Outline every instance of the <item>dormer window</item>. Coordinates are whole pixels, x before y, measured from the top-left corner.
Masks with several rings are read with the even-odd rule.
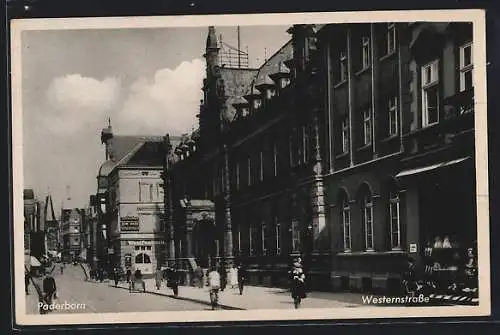
[[[262,103],[260,99],[256,98],[258,99],[256,99],[253,101],[253,105],[254,109],[258,109],[260,108]]]
[[[242,116],[244,117],[248,116],[249,112],[249,109],[247,107],[243,107],[241,111],[242,111]]]
[[[281,88],[284,88],[289,85],[290,81],[290,79],[288,78],[282,78],[280,82],[281,82]]]
[[[266,97],[269,101],[272,97],[274,97],[276,93],[275,91],[276,90],[272,88],[268,88],[266,91]]]

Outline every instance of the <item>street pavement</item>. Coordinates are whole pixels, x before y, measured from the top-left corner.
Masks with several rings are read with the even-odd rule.
[[[51,313],[92,313],[125,312],[166,311],[199,310],[208,310],[209,307],[197,302],[167,298],[163,296],[155,295],[144,293],[130,293],[126,290],[118,288],[111,287],[109,282],[100,283],[85,281],[85,274],[80,266],[67,265],[62,276],[58,271],[54,271],[53,275],[56,281],[58,299],[55,302],[63,306],[66,302],[71,305],[66,308],[52,311]],[[26,295],[27,309],[27,314],[38,314],[38,297],[34,287],[30,284],[30,295]],[[36,278],[37,283],[41,286],[41,279]]]
[[[232,288],[229,285],[225,290],[219,293],[219,303],[222,309],[294,309],[293,300],[289,291],[281,288],[275,288],[251,286],[246,286],[241,296],[237,287]],[[366,306],[362,304],[361,294],[348,293],[310,292],[302,302],[301,308],[326,308],[355,307]],[[210,305],[209,291],[208,287],[198,288],[199,287],[179,286],[178,300],[196,301],[200,303]],[[146,292],[155,295],[159,295],[174,298],[171,288],[167,288],[164,281],[159,289],[156,288],[154,279],[145,279],[146,287]],[[128,290],[128,284],[123,282],[118,285],[119,288]]]

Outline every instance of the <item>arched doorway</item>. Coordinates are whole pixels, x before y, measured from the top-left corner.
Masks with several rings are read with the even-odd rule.
[[[216,227],[215,223],[212,219],[206,218],[196,221],[195,220],[193,227],[193,243],[194,255],[196,259],[198,265],[203,268],[208,268],[211,264],[213,258],[217,256],[217,245],[216,238],[217,240]]]

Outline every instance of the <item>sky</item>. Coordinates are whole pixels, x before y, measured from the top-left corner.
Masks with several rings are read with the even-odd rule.
[[[205,74],[205,61],[203,56],[208,28],[199,27],[181,28],[164,28],[22,31],[23,164],[24,188],[34,188],[36,197],[43,200],[49,191],[52,196],[56,213],[60,212],[61,207],[88,207],[89,196],[96,192],[96,175],[105,158],[104,147],[100,142],[100,131],[106,126],[110,117],[114,134],[149,135],[179,134],[191,131],[198,124],[195,116],[199,111],[199,102],[202,97],[202,81]],[[291,38],[285,26],[244,26],[240,31],[242,51],[248,49],[250,67],[257,67]],[[224,42],[237,47],[237,27],[216,27],[217,37],[221,34]]]

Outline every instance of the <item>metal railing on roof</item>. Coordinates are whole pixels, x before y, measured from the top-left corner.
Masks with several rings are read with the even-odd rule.
[[[234,68],[249,68],[249,60],[248,53],[237,49],[224,42],[221,42],[220,45],[219,58],[218,56],[219,64],[217,65],[222,66]]]

